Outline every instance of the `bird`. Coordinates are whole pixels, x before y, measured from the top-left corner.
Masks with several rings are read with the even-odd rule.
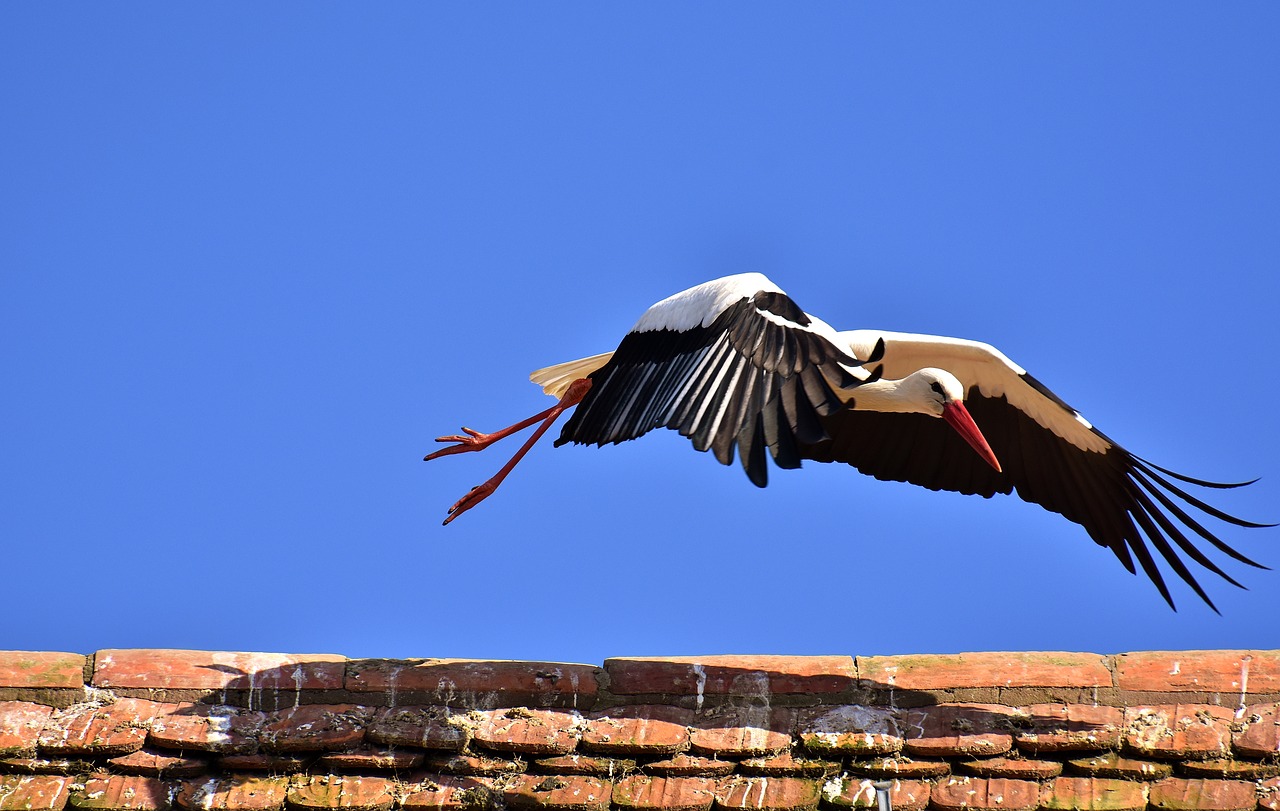
[[[1188,477],[1150,462],[1123,448],[1002,352],[988,344],[967,339],[866,329],[839,331],[804,310],[762,273],[742,273],[699,284],[662,300],[647,309],[614,350],[536,370],[529,379],[558,400],[554,406],[500,431],[485,433],[468,428],[435,441],[452,444],[423,458],[429,460],[480,449],[537,423],[539,427],[499,472],[461,498],[447,510],[446,525],[490,496],[563,412],[574,409],[554,444],[608,445],[635,439],[657,428],[672,428],[728,466],[736,453],[751,483],[767,486],[769,456],[779,469],[796,469],[805,461],[844,463],[878,479],[985,497],[1013,493],[1081,526],[1096,544],[1110,549],[1127,571],[1136,575],[1135,561],[1172,609],[1178,610],[1152,550],[1216,613],[1217,607],[1178,552],[1237,587],[1245,587],[1216,564],[1189,535],[1248,566],[1267,570],[1207,529],[1198,513],[1244,528],[1273,527],[1230,515],[1188,492],[1183,485],[1220,489],[1244,487],[1258,480],[1224,483]]]

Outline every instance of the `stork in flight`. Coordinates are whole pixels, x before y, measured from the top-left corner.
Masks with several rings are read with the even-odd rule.
[[[1136,573],[1134,557],[1171,607],[1176,608],[1150,547],[1214,610],[1218,610],[1177,552],[1240,587],[1188,537],[1188,531],[1235,560],[1264,569],[1202,526],[1196,512],[1242,527],[1268,527],[1229,515],[1197,498],[1171,480],[1212,488],[1234,488],[1252,483],[1215,483],[1183,476],[1130,454],[996,348],[970,340],[872,330],[838,331],[804,311],[764,275],[749,272],[707,282],[671,296],[648,309],[614,351],[537,370],[530,379],[559,401],[550,409],[489,435],[463,427],[463,434],[437,438],[453,445],[426,456],[425,460],[481,449],[538,422],[538,429],[499,472],[450,507],[445,525],[487,498],[564,410],[577,406],[554,445],[619,443],[661,427],[674,429],[728,466],[736,451],[750,480],[762,488],[767,482],[766,450],[779,468],[799,468],[802,460],[847,463],[873,477],[987,497],[1012,493],[1083,526],[1096,543],[1110,549],[1130,573]]]

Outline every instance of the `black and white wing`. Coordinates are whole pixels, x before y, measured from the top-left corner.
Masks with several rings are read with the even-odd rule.
[[[800,447],[820,442],[826,437],[819,418],[837,411],[843,403],[834,389],[855,387],[865,375],[859,360],[837,347],[835,330],[804,312],[784,293],[761,274],[742,274],[709,282],[677,294],[649,308],[603,365],[589,375],[593,385],[562,430],[556,446],[571,442],[600,445],[631,440],[659,427],[671,428],[690,438],[697,451],[711,450],[722,464],[732,464],[735,446],[749,479],[762,488],[767,483],[766,447],[779,468],[800,467]]]
[[[1185,491],[1170,479],[1216,489],[1240,486],[1202,481],[1177,474],[1135,456],[1100,432],[1068,405],[992,346],[965,340],[867,330],[840,333],[853,352],[884,342],[883,377],[895,380],[927,366],[944,369],[955,375],[966,388],[966,406],[1004,468],[1000,473],[990,467],[944,421],[924,415],[857,411],[855,390],[852,407],[822,417],[829,439],[802,445],[801,458],[827,462],[845,462],[878,479],[910,482],[934,490],[948,490],[985,496],[1014,493],[1083,526],[1095,542],[1110,549],[1131,573],[1135,572],[1134,557],[1171,607],[1173,602],[1150,547],[1212,608],[1213,604],[1177,551],[1237,586],[1188,536],[1196,536],[1230,557],[1255,567],[1265,568],[1236,551],[1200,523],[1196,512],[1242,527],[1266,527],[1228,515]]]

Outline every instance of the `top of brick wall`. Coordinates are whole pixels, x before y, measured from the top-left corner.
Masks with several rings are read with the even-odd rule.
[[[894,809],[958,811],[1280,811],[1280,651],[1147,652],[1110,655],[1047,652],[867,657],[724,656],[608,659],[601,665],[513,661],[348,659],[340,655],[104,649],[93,654],[0,652],[0,811],[260,811],[612,811],[842,811],[874,807],[877,780],[891,792]]]

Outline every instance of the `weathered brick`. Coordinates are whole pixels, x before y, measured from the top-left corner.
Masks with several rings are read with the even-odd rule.
[[[637,762],[633,759],[622,759],[575,754],[539,759],[534,764],[535,770],[541,773],[567,774],[601,777],[612,779],[616,776],[629,773],[635,770]]]
[[[73,807],[92,811],[165,811],[171,806],[168,785],[163,781],[152,777],[109,775],[97,775],[85,781],[83,789],[70,792],[69,801]]]
[[[1111,778],[1149,781],[1162,779],[1171,775],[1172,768],[1171,764],[1128,758],[1113,752],[1072,760],[1068,764],[1073,773],[1099,778]]]
[[[849,764],[848,770],[851,774],[881,779],[894,778],[905,780],[921,780],[944,776],[950,773],[951,767],[947,761],[936,760],[917,760],[901,756],[865,761],[854,761]]]
[[[318,757],[315,763],[316,768],[333,773],[351,771],[410,770],[421,766],[425,756],[420,752],[404,750],[363,747],[355,750],[327,753]]]
[[[1117,685],[1120,689],[1138,691],[1228,693],[1232,695],[1280,693],[1280,651],[1221,651],[1142,652],[1122,654],[1116,657]]]
[[[878,808],[876,781],[867,779],[859,780],[845,777],[825,784],[823,791],[824,797],[829,805],[839,808]],[[901,780],[893,779],[889,788],[889,800],[894,811],[919,811],[928,805],[930,797],[931,787],[929,783],[917,780]]]
[[[229,754],[247,754],[255,752],[258,747],[257,736],[266,720],[265,713],[226,706],[189,704],[172,705],[170,711],[158,713],[152,720],[147,742],[155,746],[186,751],[190,750]]]
[[[433,755],[429,754],[424,761],[424,767],[433,772],[443,774],[477,776],[495,776],[525,771],[524,761],[462,754],[444,755]]]
[[[614,805],[624,809],[633,809],[637,811],[705,811],[711,808],[715,797],[716,781],[710,778],[696,777],[655,777],[632,775],[617,782],[614,786],[612,800]]]
[[[1262,811],[1280,811],[1280,777],[1260,781],[1257,786],[1258,806]]]
[[[361,706],[346,704],[342,705],[303,705],[269,714],[259,734],[259,741],[264,750],[274,753],[310,752],[346,748],[360,743],[363,739],[365,726],[372,717],[372,710]]]
[[[401,797],[400,807],[409,811],[473,811],[493,807],[495,791],[492,778],[427,774],[415,776]]]
[[[802,811],[808,809],[816,809],[821,795],[822,781],[800,778],[730,777],[720,779],[716,792],[715,807],[729,811]]]
[[[183,756],[151,751],[145,749],[125,755],[109,759],[108,763],[114,771],[124,774],[154,777],[188,777],[204,773],[208,766],[207,761],[201,758]]]
[[[0,775],[0,811],[59,811],[66,806],[70,777],[49,775]]]
[[[725,708],[698,717],[689,732],[691,750],[698,754],[726,757],[746,757],[771,755],[789,748],[791,744],[791,732],[795,719],[794,713],[784,710],[774,710]]]
[[[330,690],[342,688],[346,657],[329,654],[288,654],[151,649],[131,650],[110,649],[99,651],[95,657],[93,685],[97,687],[268,691],[294,693],[305,690]]]
[[[92,762],[83,759],[49,758],[38,757],[34,758],[0,758],[0,770],[21,774],[58,775],[70,775],[86,773],[93,768]]]
[[[1146,785],[1123,780],[1082,777],[1059,777],[1044,786],[1041,795],[1041,807],[1049,811],[1144,811],[1147,802]]]
[[[936,784],[932,789],[931,802],[936,809],[1000,809],[1004,811],[1029,811],[1039,806],[1039,784],[1033,781],[987,778],[951,777]]]
[[[1203,761],[1187,761],[1180,764],[1178,770],[1181,776],[1191,778],[1211,778],[1241,780],[1258,780],[1280,775],[1280,763],[1259,763],[1246,761],[1218,759]]]
[[[2,701],[0,705],[0,757],[31,757],[35,755],[38,737],[41,730],[47,722],[52,712],[52,708],[45,705],[19,701]]]
[[[558,710],[532,710],[524,708],[489,711],[486,720],[475,730],[474,741],[489,749],[522,754],[547,756],[567,754],[575,748],[577,741],[575,729],[580,717],[575,713]]]
[[[348,669],[347,689],[359,692],[430,694],[442,702],[476,707],[500,707],[526,703],[538,706],[590,707],[598,694],[597,667],[580,664],[536,662],[441,659],[418,660],[359,660],[351,662]]]
[[[864,687],[906,690],[930,690],[987,687],[1112,687],[1112,678],[1104,657],[1090,653],[1042,652],[984,652],[947,655],[925,655],[857,657],[858,679]]]
[[[541,809],[545,811],[605,811],[609,808],[612,792],[612,784],[598,778],[583,776],[550,776],[520,775],[514,779],[503,795],[508,807],[516,809]]]
[[[1175,705],[1129,707],[1125,710],[1124,746],[1130,750],[1153,757],[1170,758],[1186,757],[1204,759],[1220,756],[1229,752],[1231,737],[1230,726],[1234,713],[1223,707],[1199,704],[1179,704]]]
[[[805,748],[816,754],[836,757],[841,756],[862,757],[895,753],[901,750],[903,743],[902,735],[895,711],[882,708],[846,705],[809,712],[802,715],[798,727],[798,735]]]
[[[301,809],[315,809],[319,811],[326,809],[343,809],[347,811],[387,811],[395,802],[394,783],[389,779],[373,776],[319,775],[296,780],[290,786],[287,793],[287,802],[290,806]]]
[[[1236,752],[1246,757],[1263,758],[1274,756],[1280,753],[1280,704],[1272,704],[1246,706],[1241,718],[1243,725],[1233,736],[1233,744]]]
[[[89,704],[76,705],[53,713],[39,735],[38,744],[41,753],[49,756],[62,757],[78,755],[112,756],[125,754],[142,748],[147,736],[148,729],[154,716],[167,709],[166,705],[139,699],[119,699],[113,703],[101,706]]]
[[[771,777],[824,777],[832,775],[840,771],[841,763],[837,761],[795,757],[791,752],[785,752],[767,757],[753,758],[741,761],[738,768],[741,774]]]
[[[409,746],[448,751],[459,751],[466,745],[472,730],[478,723],[470,720],[463,714],[455,713],[447,708],[435,706],[422,707],[388,708],[380,709],[366,732],[368,739],[375,743],[391,746]]]
[[[735,767],[735,762],[684,754],[679,754],[669,759],[647,763],[644,768],[645,772],[651,775],[676,777],[681,776],[694,776],[721,777],[732,773]]]
[[[967,761],[957,764],[960,771],[973,776],[1030,780],[1045,780],[1059,775],[1063,768],[1061,763],[1056,761],[1017,759],[1001,757]]]
[[[1123,710],[1117,707],[1071,704],[1039,704],[1024,708],[1014,721],[1022,727],[1015,726],[1014,737],[1019,749],[1032,754],[1113,749],[1119,747],[1123,722]]]
[[[1254,784],[1245,781],[1168,778],[1151,785],[1148,804],[1154,809],[1167,809],[1171,811],[1252,811],[1257,801]]]
[[[275,774],[290,774],[303,771],[309,766],[313,758],[308,755],[276,754],[257,753],[257,754],[240,754],[226,755],[218,759],[219,766],[225,771],[269,772]]]
[[[997,705],[967,704],[946,704],[909,711],[905,724],[904,749],[912,755],[932,757],[945,756],[992,756],[1004,754],[1012,748],[1011,721],[1012,714],[1009,708]]]
[[[53,652],[0,651],[0,688],[35,688],[78,689],[83,686],[86,658],[83,654]]]
[[[288,787],[288,779],[281,777],[263,777],[239,775],[185,781],[175,797],[175,804],[186,811],[274,811],[283,807]]]
[[[676,707],[657,705],[640,705],[616,708],[596,715],[585,723],[581,742],[583,749],[611,754],[630,754],[650,756],[673,754],[684,750],[689,745],[689,734],[687,728],[694,720],[692,711]]]
[[[848,656],[725,656],[647,658],[643,657],[606,659],[604,667],[610,678],[610,690],[617,694],[714,695],[726,694],[756,696],[799,693],[808,695],[842,693],[853,686],[856,672],[852,658]]]

